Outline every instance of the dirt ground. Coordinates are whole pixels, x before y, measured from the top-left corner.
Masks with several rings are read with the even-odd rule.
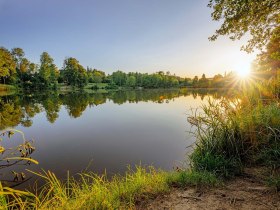
[[[214,188],[201,188],[189,187],[182,189],[174,188],[169,195],[162,195],[153,200],[147,201],[136,207],[139,209],[158,209],[162,210],[166,209],[183,210],[193,209],[222,210],[232,209],[257,210],[280,209],[280,192],[278,192],[274,189],[267,187],[263,181],[264,179],[263,175],[260,175],[257,170],[252,169],[248,170],[242,176],[238,177],[233,180],[229,181],[222,186]]]

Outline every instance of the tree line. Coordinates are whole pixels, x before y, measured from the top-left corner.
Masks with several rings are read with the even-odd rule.
[[[60,69],[54,64],[54,60],[47,52],[43,52],[40,57],[40,63],[36,64],[29,61],[25,56],[23,49],[19,48],[14,48],[10,50],[0,46],[0,84],[7,84],[16,86],[23,89],[57,89],[59,84],[79,88],[84,88],[89,83],[105,83],[107,89],[115,89],[119,87],[125,87],[134,88],[138,87],[147,88],[162,88],[183,87],[206,88],[219,88],[226,87],[232,84],[235,76],[233,72],[224,75],[218,74],[211,78],[207,78],[204,73],[200,78],[196,76],[193,78],[183,78],[169,72],[158,71],[158,72],[150,74],[146,73],[132,72],[126,73],[119,70],[107,76],[103,71],[88,67],[86,68],[82,66],[76,58],[70,57],[64,60],[62,68]],[[265,50],[258,58],[259,66],[266,69],[272,66],[274,70],[279,68],[279,58],[278,53],[280,48],[278,44],[279,42],[279,38],[271,40],[266,52]],[[98,86],[91,86],[92,89],[98,89]]]
[[[200,80],[197,76],[194,78],[183,78],[167,72],[160,71],[152,74],[133,72],[126,73],[119,70],[109,75],[107,75],[102,71],[88,67],[86,68],[81,65],[78,60],[72,57],[66,58],[63,63],[63,67],[60,69],[54,64],[54,60],[47,52],[43,52],[40,57],[40,63],[36,64],[29,61],[25,56],[23,49],[19,48],[14,48],[9,51],[9,50],[1,46],[0,51],[0,84],[8,84],[17,86],[24,89],[57,89],[59,84],[63,84],[74,87],[83,88],[89,83],[107,83],[107,89],[114,89],[120,87],[127,87],[134,88],[138,87],[149,88],[160,88],[183,87],[188,87],[192,86],[197,87],[211,87],[209,86],[222,87],[222,82],[221,81],[223,77],[220,74],[215,76],[212,85],[209,79],[206,78],[204,73]]]

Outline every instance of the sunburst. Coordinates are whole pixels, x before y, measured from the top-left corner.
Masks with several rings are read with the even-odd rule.
[[[236,71],[237,74],[240,78],[245,79],[249,77],[250,77],[251,72],[250,69],[244,69]]]

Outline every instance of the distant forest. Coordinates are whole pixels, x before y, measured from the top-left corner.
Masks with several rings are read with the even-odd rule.
[[[206,88],[219,88],[229,86],[235,76],[233,72],[224,75],[218,74],[211,78],[207,78],[205,74],[200,77],[196,76],[193,78],[183,78],[170,73],[169,71],[166,72],[160,71],[150,74],[146,73],[132,72],[126,73],[119,70],[108,75],[103,71],[88,67],[86,68],[81,65],[78,60],[72,57],[66,58],[63,63],[63,67],[60,69],[54,64],[54,60],[47,52],[43,52],[40,57],[40,63],[36,64],[29,61],[25,56],[23,49],[19,48],[14,48],[10,50],[0,46],[0,84],[6,84],[15,86],[22,89],[38,90],[47,89],[57,89],[62,86],[68,86],[80,88],[84,88],[90,83],[98,84],[103,83],[107,85],[101,88],[112,89],[116,89],[120,87],[135,88],[162,88],[183,87]],[[95,84],[91,89],[98,89],[101,87]]]

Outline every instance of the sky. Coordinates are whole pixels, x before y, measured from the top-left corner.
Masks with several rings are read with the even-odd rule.
[[[134,72],[151,73],[159,71],[168,71],[179,76],[186,77],[200,76],[204,73],[209,76],[234,70],[238,71],[247,70],[250,66],[251,61],[255,58],[255,54],[248,54],[240,50],[242,44],[246,43],[246,38],[234,42],[225,37],[220,37],[216,42],[209,42],[208,37],[212,35],[221,23],[212,21],[211,16],[211,9],[207,7],[208,0],[83,0],[0,0],[0,45],[8,49],[19,47],[24,49],[26,57],[33,62],[39,63],[41,53],[47,51],[54,59],[57,66],[62,68],[63,60],[67,57],[76,57],[84,67],[88,66],[104,71],[109,74],[117,70],[121,70],[125,72]]]

